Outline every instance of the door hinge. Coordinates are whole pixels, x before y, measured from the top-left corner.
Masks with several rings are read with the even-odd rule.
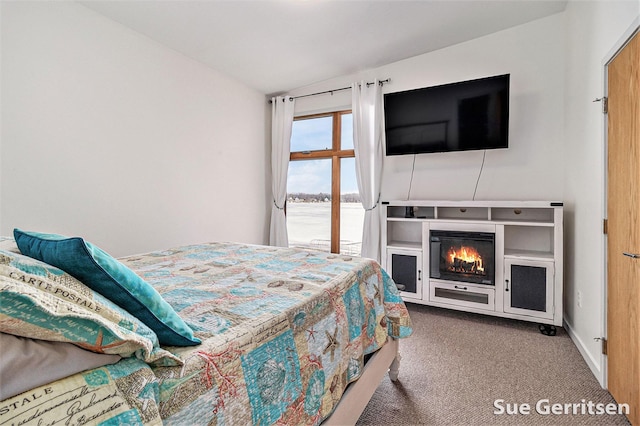
[[[598,98],[597,98],[592,102],[602,102],[602,110],[603,114],[607,114],[608,112],[608,97],[604,96],[606,97]]]
[[[608,219],[603,219],[603,234],[607,235],[608,233]]]
[[[600,341],[602,346],[602,354],[607,355],[608,351],[607,343],[608,343],[607,339],[603,337],[597,337],[593,339],[596,341]]]

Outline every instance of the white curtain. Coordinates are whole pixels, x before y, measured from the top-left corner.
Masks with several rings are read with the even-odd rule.
[[[370,258],[380,261],[381,254],[380,217],[380,194],[383,160],[383,133],[382,92],[380,82],[376,79],[373,84],[368,85],[366,81],[356,82],[352,86],[353,137],[356,163],[356,173],[359,192],[365,212],[363,231],[361,256]]]
[[[287,179],[290,151],[290,142],[295,102],[292,98],[286,97],[274,97],[272,100],[272,153],[271,157],[272,177],[272,192],[273,196],[271,212],[270,233],[270,245],[275,246],[288,247],[288,238],[286,225],[285,208],[287,189]]]

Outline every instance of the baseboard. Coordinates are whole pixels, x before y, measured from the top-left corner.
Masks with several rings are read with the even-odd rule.
[[[603,389],[606,389],[605,374],[600,361],[594,359],[590,352],[586,348],[583,342],[577,335],[572,328],[569,323],[563,321],[563,326],[566,331],[571,339],[574,343],[595,377]]]

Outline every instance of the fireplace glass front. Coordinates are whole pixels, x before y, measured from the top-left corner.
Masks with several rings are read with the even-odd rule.
[[[477,232],[430,230],[430,278],[487,285],[495,285],[495,234],[491,233]]]

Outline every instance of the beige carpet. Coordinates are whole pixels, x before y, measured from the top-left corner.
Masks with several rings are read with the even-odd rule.
[[[393,383],[386,376],[359,420],[358,425],[493,425],[498,424],[521,425],[629,425],[624,415],[554,414],[543,415],[536,412],[536,404],[542,400],[549,400],[549,404],[541,403],[541,410],[552,404],[578,404],[578,410],[589,410],[588,403],[615,403],[610,394],[600,386],[564,329],[558,328],[557,336],[546,336],[540,333],[537,324],[411,304],[407,304],[414,326],[414,335],[400,342],[401,361],[399,381]],[[529,403],[531,414],[494,415],[494,402],[503,398],[505,411],[508,405]]]

